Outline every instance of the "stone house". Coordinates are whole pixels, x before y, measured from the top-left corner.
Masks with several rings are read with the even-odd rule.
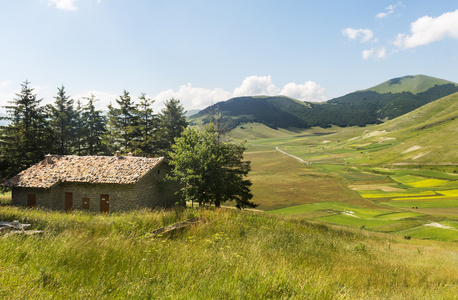
[[[13,204],[18,206],[29,207],[42,207],[57,210],[69,211],[73,209],[95,212],[112,212],[123,211],[141,208],[151,208],[170,207],[180,200],[175,193],[179,188],[177,184],[165,181],[165,176],[170,170],[163,157],[153,158],[126,156],[121,156],[119,150],[115,156],[74,156],[48,155],[46,159],[28,168],[2,184],[11,188]]]

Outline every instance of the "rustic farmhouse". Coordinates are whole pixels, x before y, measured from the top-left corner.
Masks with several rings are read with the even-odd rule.
[[[164,181],[166,174],[170,171],[170,167],[165,163],[163,158],[151,158],[127,156],[121,156],[119,150],[115,156],[72,156],[48,155],[46,159],[28,168],[2,184],[11,188],[13,204],[26,207],[43,207],[51,209],[69,211],[73,209],[77,209],[95,212],[113,212],[129,210],[140,208],[148,208],[169,207],[176,203],[179,199],[175,192],[178,188],[176,184]]]

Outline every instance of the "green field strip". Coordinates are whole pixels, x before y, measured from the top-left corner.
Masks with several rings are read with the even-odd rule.
[[[275,210],[268,211],[269,213],[281,215],[290,215],[321,210],[333,210],[343,212],[350,212],[358,217],[363,218],[372,218],[382,214],[387,213],[385,211],[366,209],[348,205],[336,202],[318,202],[314,203],[301,205],[283,208]]]
[[[398,182],[403,184],[410,185],[410,183],[418,182],[426,179],[423,177],[416,176],[412,175],[404,175],[400,176],[396,175],[395,176],[391,176],[392,179]]]
[[[419,239],[431,239],[445,241],[458,241],[458,230],[442,228],[435,227],[431,226],[427,226],[423,225],[424,226],[420,226],[404,230],[398,231],[397,234],[408,236]]]
[[[409,201],[401,201],[383,202],[382,204],[389,206],[396,207],[408,208],[412,207],[425,208],[447,208],[458,207],[458,200],[454,199],[449,199],[451,200],[433,200],[427,201],[429,200]]]
[[[412,212],[393,212],[395,213],[390,213],[379,215],[375,217],[376,219],[385,220],[400,220],[408,218],[415,218],[423,215],[423,214]]]
[[[291,215],[298,214],[315,211],[317,210],[321,210],[322,208],[313,204],[302,204],[304,205],[293,206],[279,209],[275,210],[267,211],[270,213],[278,215]]]
[[[378,220],[374,219],[360,218],[352,216],[341,214],[337,214],[339,215],[335,215],[326,217],[319,218],[316,220],[319,220],[330,223],[340,225],[354,226],[361,227],[363,226],[370,229],[376,227],[388,224],[392,222],[388,220]]]

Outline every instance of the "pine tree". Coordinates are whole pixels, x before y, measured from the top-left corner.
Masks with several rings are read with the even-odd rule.
[[[161,155],[168,156],[168,152],[172,149],[172,145],[176,137],[177,139],[188,125],[185,115],[186,112],[178,99],[173,98],[164,102],[165,108],[160,112],[162,113],[159,117],[159,124],[158,128],[159,130],[158,134],[159,152]]]
[[[94,155],[99,154],[105,152],[105,148],[102,142],[102,137],[106,130],[105,127],[106,121],[102,114],[102,111],[96,110],[94,104],[97,100],[93,94],[89,97],[85,98],[88,102],[82,109],[82,124],[83,122],[82,130],[83,134],[82,139],[82,144],[85,150],[85,153],[89,155]]]
[[[3,118],[8,121],[8,125],[1,127],[1,154],[4,165],[2,170],[2,175],[3,179],[8,178],[29,167],[42,159],[51,150],[50,143],[52,134],[47,125],[45,111],[44,107],[40,106],[41,99],[37,99],[37,95],[33,93],[33,88],[29,87],[30,83],[26,80],[21,84],[22,88],[20,93],[16,94],[16,98],[8,102],[12,105],[5,106],[7,113],[7,117]]]
[[[112,152],[119,150],[126,152],[134,152],[135,148],[135,145],[139,138],[139,121],[137,109],[128,92],[125,89],[123,95],[118,99],[115,100],[120,108],[115,108],[110,104],[108,107],[109,111],[107,116],[108,120],[107,125],[107,130],[103,137],[103,141],[107,148]]]
[[[84,139],[85,135],[84,128],[83,111],[83,107],[81,102],[78,98],[75,113],[75,135],[73,143],[74,152],[78,155],[82,155],[86,154],[84,150]]]
[[[156,135],[157,127],[158,123],[157,116],[153,112],[151,106],[156,101],[146,97],[146,94],[142,93],[139,98],[140,102],[137,104],[137,108],[139,123],[139,135],[138,140],[136,144],[136,148],[135,155],[154,155],[157,150]]]
[[[56,95],[54,105],[48,105],[47,107],[49,118],[50,127],[53,133],[53,149],[56,154],[65,155],[73,153],[73,146],[75,137],[76,135],[75,124],[76,113],[73,106],[73,100],[66,94],[65,87],[61,86],[58,90],[57,97]]]

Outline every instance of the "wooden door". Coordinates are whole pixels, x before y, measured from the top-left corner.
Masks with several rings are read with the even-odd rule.
[[[36,194],[27,194],[27,207],[30,208],[36,207]]]
[[[65,211],[68,212],[72,211],[73,205],[73,197],[72,193],[67,193],[66,191],[65,196]]]
[[[90,209],[89,198],[83,198],[82,201],[82,207],[84,210],[88,210]]]
[[[103,213],[108,213],[109,211],[109,195],[101,195],[100,206],[100,211]]]

